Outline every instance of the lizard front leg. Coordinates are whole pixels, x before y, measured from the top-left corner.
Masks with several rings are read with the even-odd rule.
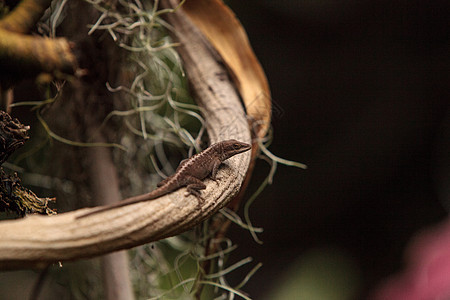
[[[221,178],[217,178],[217,173],[220,166],[222,162],[218,159],[216,160],[215,160],[212,168],[210,178],[214,181],[216,181]]]

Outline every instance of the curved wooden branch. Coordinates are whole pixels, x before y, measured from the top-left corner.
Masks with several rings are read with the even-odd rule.
[[[202,193],[205,201],[201,203],[193,196],[185,196],[186,192],[184,188],[165,196],[152,201],[127,206],[76,220],[76,216],[84,214],[92,209],[82,209],[77,211],[49,217],[32,216],[21,220],[0,222],[0,269],[10,269],[38,267],[59,261],[72,260],[99,255],[118,250],[132,247],[178,234],[191,228],[210,216],[225,205],[238,192],[249,165],[250,153],[246,152],[227,160],[218,173],[219,182],[204,180],[207,187]],[[204,111],[208,131],[211,142],[233,138],[245,142],[250,142],[250,134],[245,114],[238,97],[223,67],[215,59],[204,40],[195,28],[180,11],[169,16],[169,20],[174,27],[182,46],[179,51],[184,61],[184,65],[195,92]]]
[[[183,4],[182,9],[196,26],[205,36],[219,54],[223,61],[226,65],[236,86],[239,91],[246,108],[249,118],[253,123],[253,130],[257,137],[262,138],[266,135],[270,126],[271,114],[271,101],[269,84],[261,65],[255,55],[253,51],[245,31],[243,27],[230,8],[221,0],[189,0]]]

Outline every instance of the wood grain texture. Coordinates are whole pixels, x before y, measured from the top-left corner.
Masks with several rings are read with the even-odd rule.
[[[50,217],[32,216],[19,220],[0,222],[0,269],[10,269],[40,267],[59,261],[74,260],[103,254],[132,247],[178,234],[192,228],[224,206],[238,192],[247,170],[250,159],[250,151],[227,160],[218,173],[219,181],[205,180],[207,188],[201,192],[205,200],[202,204],[193,196],[185,197],[186,189],[184,188],[163,197],[147,202],[127,206],[76,220],[76,216],[86,213],[90,208],[83,209]],[[245,114],[238,97],[224,69],[217,61],[202,37],[180,10],[167,18],[174,28],[181,46],[179,51],[184,61],[184,66],[198,99],[199,104],[203,109],[209,136],[212,143],[231,138],[250,143],[250,134]],[[169,6],[175,3],[164,2]]]
[[[251,119],[254,130],[257,137],[262,138],[266,135],[270,126],[271,114],[271,98],[269,85],[266,77],[261,65],[255,55],[253,51],[244,28],[231,9],[220,0],[189,0],[184,3],[181,9],[185,12],[188,17],[205,36],[223,60],[227,67],[236,86],[239,91],[245,105],[248,117]]]

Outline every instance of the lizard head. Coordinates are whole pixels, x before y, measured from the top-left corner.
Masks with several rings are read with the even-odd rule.
[[[251,145],[243,142],[238,141],[234,139],[229,139],[231,140],[222,141],[224,142],[220,143],[222,147],[221,152],[223,160],[227,159],[237,154],[239,154],[247,151],[251,149]]]

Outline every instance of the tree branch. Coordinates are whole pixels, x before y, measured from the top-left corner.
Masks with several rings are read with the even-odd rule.
[[[0,269],[10,269],[38,267],[59,261],[72,260],[100,255],[114,251],[129,248],[178,234],[195,226],[227,204],[234,195],[238,192],[249,165],[250,152],[228,159],[218,174],[219,181],[205,180],[206,189],[201,192],[206,201],[200,202],[193,196],[185,196],[186,192],[184,188],[163,197],[147,202],[127,206],[76,220],[75,217],[86,213],[92,209],[85,209],[50,217],[31,216],[21,220],[0,222],[0,231],[2,235],[0,242]],[[203,108],[207,128],[211,142],[233,138],[245,142],[250,142],[250,134],[245,114],[238,97],[223,67],[216,60],[202,37],[180,10],[168,17],[173,26],[181,44],[179,51],[194,91],[198,96],[199,105]]]

